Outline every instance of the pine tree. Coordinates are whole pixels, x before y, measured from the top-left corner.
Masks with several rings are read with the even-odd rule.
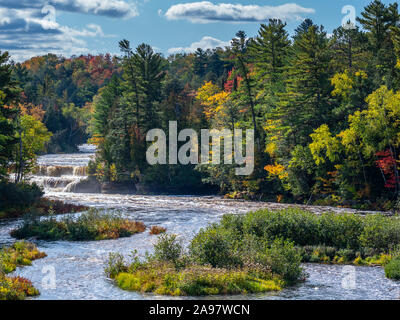
[[[251,46],[252,55],[254,56],[255,63],[257,67],[262,73],[262,78],[267,79],[272,82],[277,81],[282,75],[285,64],[286,64],[290,46],[290,42],[287,31],[285,30],[286,24],[280,20],[274,19],[270,19],[268,25],[262,24],[257,36]]]
[[[329,79],[331,75],[329,68],[330,58],[328,40],[325,32],[322,27],[311,26],[308,31],[295,41],[290,66],[287,92],[283,97],[281,108],[282,121],[287,125],[287,136],[291,137],[291,145],[299,144],[303,145],[309,141],[309,135],[313,129],[324,123],[329,122],[331,109],[330,100],[330,92],[331,88]]]
[[[0,180],[5,179],[7,175],[7,166],[11,158],[13,149],[17,141],[15,134],[16,127],[12,121],[12,117],[15,115],[15,111],[5,106],[16,97],[16,90],[13,82],[11,78],[11,66],[9,63],[9,56],[8,52],[0,53]]]
[[[369,62],[370,61],[368,51],[366,47],[368,42],[366,35],[357,28],[351,29],[340,27],[333,31],[333,36],[331,40],[333,53],[332,58],[332,65],[336,72],[343,72],[347,70],[366,70]]]
[[[374,57],[375,80],[378,86],[384,76],[385,78],[386,84],[390,85],[391,83],[396,62],[392,40],[390,34],[391,28],[395,26],[399,19],[398,8],[398,3],[391,4],[387,6],[379,0],[375,0],[367,6],[361,14],[362,17],[357,18],[365,30],[369,31],[368,34],[370,47]]]

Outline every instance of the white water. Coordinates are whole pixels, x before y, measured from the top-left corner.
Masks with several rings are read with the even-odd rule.
[[[158,225],[167,228],[168,232],[176,233],[187,243],[199,229],[219,220],[224,213],[242,214],[248,211],[263,207],[278,209],[287,205],[227,200],[216,197],[170,196],[113,195],[97,194],[80,194],[64,192],[66,183],[71,180],[81,179],[83,177],[72,174],[82,169],[70,169],[85,167],[93,155],[93,149],[85,148],[86,153],[63,155],[47,155],[39,158],[39,162],[44,173],[58,175],[54,177],[39,175],[33,177],[33,181],[43,181],[47,197],[72,203],[112,210],[118,209],[131,219],[145,222],[146,226]],[[120,290],[104,276],[104,264],[110,252],[120,252],[127,256],[135,249],[142,255],[151,249],[156,238],[146,232],[127,238],[96,242],[67,242],[63,241],[51,242],[38,241],[39,248],[48,254],[46,258],[35,261],[32,266],[18,269],[16,273],[32,280],[41,293],[38,299],[173,299],[169,297],[158,297]],[[246,296],[224,297],[210,297],[214,299],[350,299],[400,299],[400,283],[386,279],[382,268],[374,267],[355,267],[356,285],[355,289],[343,289],[342,282],[345,275],[343,266],[307,264],[303,267],[310,274],[306,282],[278,293]],[[14,242],[8,232],[19,224],[20,220],[0,221],[0,243],[5,244]],[[56,289],[47,289],[42,286],[42,281],[47,274],[43,274],[49,266],[55,268],[56,282]],[[330,210],[343,211],[344,209],[316,207],[307,207],[317,213]],[[62,167],[57,173],[48,167]],[[53,184],[52,179],[57,182]]]

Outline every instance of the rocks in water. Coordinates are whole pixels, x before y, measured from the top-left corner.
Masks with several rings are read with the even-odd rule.
[[[83,193],[99,193],[102,191],[102,187],[101,183],[97,181],[98,180],[94,177],[89,177],[81,179],[80,179],[73,182],[68,185],[64,190],[64,192]]]

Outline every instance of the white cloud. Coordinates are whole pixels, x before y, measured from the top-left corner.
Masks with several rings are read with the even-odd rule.
[[[2,8],[15,9],[34,9],[38,10],[47,5],[53,6],[56,10],[61,11],[75,12],[117,18],[131,18],[138,15],[137,5],[131,0],[34,0],[36,1],[28,0],[0,0],[0,4]]]
[[[84,13],[89,14],[100,15],[117,18],[131,18],[137,16],[138,11],[135,3],[119,0],[51,0],[47,2],[58,10]]]
[[[266,6],[252,5],[230,4],[228,3],[214,4],[208,1],[201,2],[197,2],[173,5],[167,11],[165,15],[168,20],[178,20],[185,19],[195,23],[224,22],[260,22],[265,21],[271,18],[277,18],[285,21],[288,20],[302,20],[304,14],[311,14],[315,13],[315,10],[311,8],[304,8],[294,3],[290,3],[277,6]]]
[[[34,56],[50,53],[68,55],[87,53],[89,51],[85,38],[91,38],[104,37],[104,34],[100,26],[93,24],[88,24],[84,29],[76,29],[61,25],[55,21],[49,20],[42,14],[40,9],[8,9],[2,8],[0,11],[0,50],[5,51],[9,51],[13,59],[17,61],[21,61]]]
[[[202,50],[212,49],[217,47],[221,47],[222,48],[230,45],[230,41],[224,41],[208,36],[204,36],[200,41],[192,43],[189,47],[182,47],[170,48],[168,51],[169,54],[184,53],[190,53],[194,52],[199,48],[204,49]]]

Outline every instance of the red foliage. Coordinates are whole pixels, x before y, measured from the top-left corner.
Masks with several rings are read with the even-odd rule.
[[[243,80],[242,77],[234,75],[234,69],[230,71],[229,72],[228,78],[224,86],[225,91],[230,92],[234,91],[235,89],[239,87],[242,80]]]
[[[376,152],[376,156],[380,158],[376,162],[377,165],[387,177],[385,187],[393,190],[398,182],[396,178],[395,169],[397,165],[397,161],[396,160],[393,156],[390,150],[384,150],[386,151],[381,151],[377,153]]]

